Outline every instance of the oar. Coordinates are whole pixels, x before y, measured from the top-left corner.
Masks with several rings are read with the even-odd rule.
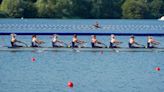
[[[105,48],[109,47],[104,43],[100,42],[97,43],[100,44],[101,44],[105,46]]]
[[[118,42],[114,44],[119,45],[123,43],[124,42]]]
[[[40,40],[39,39],[37,43],[39,48],[40,47],[42,47],[39,45],[46,43],[44,41]]]
[[[92,25],[97,29],[102,27],[98,25],[97,25]]]
[[[81,41],[76,44],[78,45],[82,45],[80,44],[88,43],[84,41]],[[73,45],[71,45],[72,42],[67,43],[69,44],[65,43],[63,44],[66,44],[69,48]]]
[[[69,45],[67,43],[63,42],[61,42],[65,45],[67,46],[65,47],[69,47]]]
[[[19,41],[15,41],[23,44],[27,47],[29,46],[24,42],[20,41]]]
[[[153,45],[151,46],[155,47],[161,43],[158,42],[156,42],[151,44]]]
[[[87,46],[84,46],[84,44],[88,42],[82,41],[81,41],[76,45],[80,46],[78,45],[83,45],[82,47],[85,47]]]
[[[120,46],[118,46],[124,42],[117,42],[119,43],[115,43],[116,48],[120,48]]]
[[[145,45],[137,43],[137,42],[134,43],[144,48],[147,47]]]
[[[153,43],[153,45],[159,45],[160,43],[161,42],[157,42]]]
[[[63,41],[58,40],[60,44],[61,43],[63,43],[63,44],[67,46],[65,47],[69,47],[69,45]],[[69,44],[70,44],[70,43],[69,42]]]

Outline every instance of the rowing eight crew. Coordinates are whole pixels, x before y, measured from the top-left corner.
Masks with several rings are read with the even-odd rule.
[[[87,42],[78,39],[76,34],[73,35],[72,42],[68,44],[63,41],[59,40],[58,39],[58,35],[54,34],[53,36],[52,43],[52,47],[64,47],[65,44],[67,47],[73,47],[71,48],[78,47],[80,47],[78,46]],[[97,40],[96,35],[92,35],[91,38],[91,47],[94,48],[103,48],[103,47],[107,48],[108,46],[101,42],[102,41]],[[129,48],[145,48],[145,46],[135,41],[135,37],[132,35],[129,40],[129,44],[128,42]],[[111,36],[109,48],[119,48],[119,45],[123,43],[122,42],[116,39],[116,37],[113,33]],[[147,48],[155,48],[157,44],[158,45],[161,44],[150,36],[148,36],[147,45],[146,49]],[[11,46],[14,47],[24,47],[16,44],[18,42],[18,43],[22,43],[26,45],[27,47],[29,46],[25,43],[21,41],[19,41],[16,39],[16,34],[11,34]],[[38,40],[36,35],[32,35],[31,47],[41,47],[38,45],[45,43],[44,41],[40,40]],[[70,45],[71,43],[71,46]]]

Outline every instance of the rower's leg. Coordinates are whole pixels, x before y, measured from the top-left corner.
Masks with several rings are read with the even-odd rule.
[[[54,42],[52,42],[52,47],[54,47]]]
[[[94,48],[95,46],[95,44],[91,42],[91,47]]]

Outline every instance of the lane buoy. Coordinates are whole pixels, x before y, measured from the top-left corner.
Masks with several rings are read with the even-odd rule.
[[[69,88],[73,88],[73,82],[69,81],[67,84],[67,85]]]
[[[156,71],[160,71],[160,67],[156,67],[155,69]]]
[[[34,61],[35,63],[36,59],[34,57],[31,59],[33,63]]]

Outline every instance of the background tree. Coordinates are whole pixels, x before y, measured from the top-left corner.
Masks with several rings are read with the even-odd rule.
[[[28,1],[20,0],[3,0],[3,1],[1,5],[1,11],[2,11],[7,14],[11,17],[15,17],[18,18],[22,17],[26,17],[30,18],[35,17],[36,13],[36,11],[37,11],[32,2]]]
[[[35,6],[33,5],[35,4],[30,1],[25,1],[23,2],[22,2],[21,6],[20,6],[22,10],[22,17],[29,18],[37,17],[37,10]]]
[[[148,7],[145,1],[146,0],[126,0],[122,7],[123,12],[122,15],[123,13],[123,18],[132,18],[139,19],[146,18],[146,16],[148,12]]]
[[[92,0],[92,8],[91,13],[93,18],[120,18],[122,14],[121,11],[122,11],[121,6],[121,2],[122,4],[124,0]]]
[[[66,18],[74,18],[93,19],[102,19],[129,18],[133,19],[132,18],[136,19],[141,18],[139,19],[146,18],[158,18],[164,15],[164,0],[0,0],[0,17],[10,17],[17,18],[21,17],[30,18],[57,18],[61,19]]]
[[[38,12],[37,16],[43,18],[50,18],[54,17],[54,7],[53,3],[54,3],[57,1],[55,0],[54,1],[52,4],[52,0],[37,0],[36,4],[35,5],[37,9],[37,14]]]
[[[7,15],[8,13],[10,17],[21,17],[21,13],[22,15],[21,11],[22,12],[20,7],[21,3],[21,0],[3,0],[2,4],[1,5],[1,11],[3,11],[7,13]]]
[[[69,18],[74,17],[72,15],[73,7],[72,9],[73,3],[71,0],[55,0],[57,1],[53,3],[54,7],[55,17],[58,18]]]
[[[152,17],[150,18],[161,18],[159,17],[164,16],[164,0],[153,0],[150,4],[150,10]]]
[[[76,18],[83,18],[87,19],[92,18],[91,16],[91,12],[90,12],[92,7],[90,6],[92,5],[91,0],[72,0],[72,4],[73,2],[72,6],[71,11],[72,9],[72,16],[74,16]]]

